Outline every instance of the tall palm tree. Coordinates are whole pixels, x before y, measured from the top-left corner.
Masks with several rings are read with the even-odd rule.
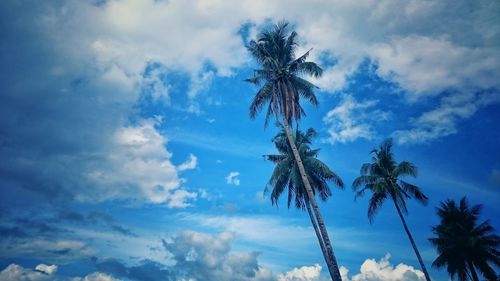
[[[304,98],[316,106],[318,102],[313,90],[316,86],[302,77],[306,75],[317,77],[322,76],[322,69],[314,62],[306,61],[310,50],[299,57],[295,57],[297,32],[288,32],[288,23],[282,22],[265,31],[258,35],[256,40],[252,40],[247,47],[249,51],[262,68],[254,70],[254,76],[245,81],[261,86],[250,105],[250,117],[254,119],[266,104],[267,110],[265,121],[265,126],[273,114],[277,121],[281,118],[283,122],[287,138],[298,166],[299,172],[316,219],[327,254],[325,258],[327,266],[333,270],[332,280],[341,280],[340,273],[327,230],[320,212],[310,183],[307,177],[304,166],[292,137],[291,128],[293,122],[298,121],[305,113],[300,104],[300,98]]]
[[[270,197],[273,205],[278,205],[278,200],[285,191],[288,191],[287,204],[289,209],[293,201],[298,209],[307,209],[310,219],[318,239],[323,255],[327,256],[326,249],[313,213],[312,212],[308,195],[299,172],[298,166],[291,147],[289,144],[284,127],[274,138],[273,141],[279,153],[274,155],[263,155],[266,159],[276,164],[270,180],[268,182],[264,191],[266,193],[272,188],[271,196]],[[309,145],[316,132],[311,128],[304,133],[297,128],[293,137],[301,158],[314,194],[318,194],[322,201],[326,201],[332,194],[327,182],[331,182],[338,187],[343,189],[344,185],[341,179],[324,163],[316,158],[320,149],[311,149]]]
[[[372,191],[372,196],[369,201],[368,218],[372,224],[374,216],[387,197],[392,200],[413,248],[421,267],[427,281],[431,280],[414,240],[410,232],[403,215],[407,213],[406,199],[413,198],[426,206],[428,198],[422,192],[419,187],[416,186],[400,179],[400,177],[407,176],[417,177],[417,169],[412,163],[405,161],[397,163],[392,152],[392,139],[387,139],[381,144],[379,148],[371,151],[373,155],[371,163],[366,163],[362,165],[360,172],[360,176],[354,180],[352,187],[356,194],[356,198],[363,196],[367,190]]]
[[[500,242],[500,237],[494,233],[494,230],[488,221],[478,222],[482,205],[469,206],[467,200],[464,196],[457,205],[455,201],[449,200],[442,202],[437,209],[437,213],[440,219],[440,224],[432,228],[436,237],[428,239],[436,248],[439,255],[433,262],[433,266],[440,268],[446,266],[448,272],[452,280],[456,274],[460,281],[470,280],[479,281],[477,270],[489,281],[494,281],[499,280],[490,263],[500,267],[500,254],[499,250]]]

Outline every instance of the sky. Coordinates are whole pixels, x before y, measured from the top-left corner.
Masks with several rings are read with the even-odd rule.
[[[325,0],[222,1],[218,0],[85,0],[23,1],[5,0],[0,3],[0,280],[53,280],[298,281],[328,281],[328,273],[306,212],[287,208],[285,200],[274,206],[263,191],[274,167],[261,156],[276,152],[271,141],[277,130],[272,122],[266,129],[262,114],[252,121],[247,110],[258,88],[244,82],[258,66],[244,47],[261,31],[280,20],[287,20],[299,35],[299,54],[312,48],[310,59],[325,69],[322,78],[310,78],[317,86],[318,108],[304,103],[306,114],[299,127],[315,129],[318,133],[311,147],[321,148],[318,157],[345,181],[345,191],[332,186],[332,198],[319,204],[345,281],[425,280],[393,205],[386,201],[371,225],[367,217],[368,195],[355,201],[350,185],[359,173],[360,164],[370,161],[369,151],[388,137],[393,138],[396,161],[409,160],[418,167],[418,177],[406,179],[419,186],[430,199],[427,207],[409,200],[407,221],[433,280],[449,280],[445,270],[430,266],[437,255],[428,240],[438,219],[434,211],[441,201],[466,196],[471,204],[483,204],[482,217],[500,230],[500,129],[500,2],[492,0],[469,1]]]

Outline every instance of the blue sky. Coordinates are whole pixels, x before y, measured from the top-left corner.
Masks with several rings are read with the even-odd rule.
[[[299,34],[300,52],[313,48],[311,59],[324,68],[324,77],[311,80],[321,88],[316,93],[320,103],[317,109],[306,104],[301,128],[313,128],[319,133],[312,146],[322,148],[318,156],[347,183],[345,191],[332,187],[333,196],[321,206],[345,280],[423,280],[414,254],[393,206],[387,201],[371,225],[366,217],[368,196],[355,201],[350,186],[362,163],[370,161],[369,151],[387,137],[394,138],[396,159],[412,161],[419,169],[418,178],[409,180],[420,187],[430,198],[428,207],[410,201],[407,220],[433,280],[449,280],[445,271],[430,267],[436,255],[427,239],[432,236],[431,227],[438,222],[434,210],[441,200],[468,197],[471,204],[484,204],[482,216],[499,229],[500,145],[500,6],[498,1],[311,1],[155,1],[151,0],[81,1],[6,1],[0,3],[0,69],[2,82],[0,86],[0,280],[128,280],[240,280],[311,281],[326,280],[328,275],[306,212],[287,208],[284,201],[276,208],[262,192],[274,168],[261,155],[275,152],[271,140],[276,132],[275,126],[264,127],[263,115],[251,121],[247,110],[257,88],[243,81],[257,66],[245,49],[245,44],[272,22],[287,19]]]

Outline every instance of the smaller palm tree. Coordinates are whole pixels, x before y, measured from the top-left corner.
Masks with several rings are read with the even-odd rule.
[[[446,266],[448,272],[452,280],[456,275],[460,281],[470,280],[479,281],[477,270],[489,281],[494,281],[499,280],[491,265],[500,266],[500,253],[498,249],[500,245],[500,237],[494,233],[494,230],[488,220],[478,224],[479,216],[482,206],[480,205],[469,206],[467,200],[464,196],[458,204],[452,200],[443,201],[437,211],[441,223],[432,228],[436,237],[428,239],[436,248],[439,255],[433,263],[433,266],[441,268]]]
[[[373,149],[370,153],[375,155],[372,158],[372,162],[363,164],[360,171],[360,175],[353,183],[352,187],[356,194],[355,198],[362,197],[367,190],[371,191],[372,195],[369,201],[368,216],[371,223],[375,215],[384,202],[388,198],[392,200],[420,264],[423,272],[427,281],[431,281],[415,242],[404,218],[404,214],[408,212],[406,204],[406,200],[412,198],[425,205],[428,199],[418,187],[399,178],[406,176],[416,177],[417,173],[417,167],[408,161],[397,163],[392,152],[392,139],[387,139],[382,143],[378,149]]]
[[[326,262],[328,263],[328,256],[326,247],[314,215],[311,209],[311,204],[305,187],[295,158],[286,133],[283,127],[279,125],[282,130],[273,138],[273,142],[278,150],[279,154],[271,155],[263,155],[266,159],[276,164],[271,177],[267,184],[264,192],[268,194],[270,187],[272,190],[270,196],[273,205],[278,205],[279,199],[283,193],[288,192],[287,199],[287,205],[289,209],[292,203],[299,209],[307,209],[312,224]],[[311,140],[316,134],[315,130],[311,128],[304,133],[298,129],[294,133],[293,137],[304,166],[306,173],[314,194],[319,196],[322,201],[326,201],[332,194],[327,182],[330,182],[340,188],[344,187],[343,181],[324,163],[317,158],[319,149],[310,149]],[[332,274],[334,269],[328,267]]]

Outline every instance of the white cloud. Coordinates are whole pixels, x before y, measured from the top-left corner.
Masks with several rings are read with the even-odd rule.
[[[493,92],[487,91],[476,94],[468,92],[466,93],[458,92],[442,98],[440,106],[435,109],[423,113],[417,118],[411,121],[412,128],[405,130],[396,131],[394,135],[399,143],[421,143],[430,141],[437,138],[455,134],[458,130],[457,125],[461,120],[466,119],[472,116],[481,108],[491,104],[500,102],[500,92]]]
[[[253,252],[231,253],[231,245],[235,237],[233,233],[228,232],[224,232],[214,235],[191,231],[186,231],[174,237],[171,242],[165,242],[164,246],[166,250],[172,254],[172,258],[176,261],[175,268],[179,278],[184,278],[185,280],[230,281],[275,281],[274,277],[269,269],[264,268],[260,266],[257,259],[260,253]]]
[[[343,280],[348,281],[424,281],[425,279],[424,274],[419,270],[411,266],[401,263],[394,267],[390,262],[390,254],[388,254],[377,262],[375,259],[368,259],[364,261],[360,268],[360,272],[348,279],[348,271],[346,268],[342,268]]]
[[[191,205],[191,204],[185,201],[190,199],[193,200],[197,198],[197,193],[184,190],[180,189],[177,189],[169,195],[169,201],[167,206],[170,208],[185,208]]]
[[[188,170],[195,169],[197,165],[197,158],[195,155],[191,154],[190,154],[188,160],[177,167],[178,172],[179,171],[183,171]]]
[[[360,138],[369,139],[373,139],[376,135],[373,125],[378,122],[384,121],[389,118],[389,113],[373,108],[377,105],[378,101],[374,100],[367,100],[360,102],[350,95],[346,95],[340,104],[328,112],[323,119],[324,124],[330,127],[328,129],[329,137],[323,141],[331,143],[341,142],[342,143],[350,142]]]
[[[18,265],[14,264],[10,264],[10,265],[0,272],[0,281],[34,281],[51,280],[52,278],[48,275],[41,272],[36,271],[24,268]]]
[[[151,95],[153,102],[158,103],[162,103],[166,105],[171,105],[170,90],[172,86],[168,81],[164,81],[163,75],[169,71],[166,67],[162,66],[158,66],[143,74],[141,81],[141,85],[143,90]]]
[[[271,2],[245,0],[238,3],[200,0],[182,1],[125,0],[108,2],[98,7],[76,1],[66,3],[63,12],[50,14],[44,24],[57,30],[54,25],[62,21],[66,22],[69,27],[59,32],[61,37],[67,32],[84,35],[69,41],[90,50],[104,70],[116,65],[127,77],[138,77],[147,61],[155,61],[174,69],[188,71],[194,80],[189,96],[196,96],[201,81],[210,80],[212,75],[229,75],[234,69],[247,63],[249,58],[238,32],[241,24],[251,22],[259,26],[267,19],[290,19],[297,23],[296,27],[305,45],[314,47],[313,57],[325,52],[337,63],[326,68],[325,77],[317,83],[328,90],[338,90],[344,86],[346,76],[352,73],[363,59],[367,57],[378,60],[382,75],[394,73],[397,81],[408,90],[422,91],[436,85],[447,87],[463,81],[477,85],[497,85],[494,72],[498,78],[498,57],[494,55],[498,46],[494,43],[499,34],[490,21],[496,17],[494,13],[497,3],[483,2],[472,5],[458,5],[453,1],[430,2],[412,1],[401,2],[392,0],[346,2],[341,0],[333,1],[316,1],[313,6],[307,1],[277,1]],[[205,63],[210,63],[217,71],[206,70]],[[428,74],[434,74],[443,80],[439,81]],[[257,28],[251,27],[250,34],[255,34]],[[281,8],[285,3],[287,7],[286,12]],[[229,20],[227,14],[233,15]]]
[[[299,268],[295,268],[283,274],[279,274],[277,278],[277,281],[315,281],[319,280],[320,275],[322,267],[318,264],[317,264],[313,266],[304,266]]]
[[[395,81],[405,89],[410,100],[414,100],[422,96],[436,95],[447,89],[463,89],[467,90],[481,88],[486,89],[500,86],[496,77],[500,76],[499,66],[500,62],[493,49],[468,48],[460,45],[455,45],[445,37],[432,38],[432,37],[410,35],[405,37],[392,39],[391,41],[378,44],[373,48],[373,59],[379,64],[378,74],[388,80]]]
[[[196,167],[197,159],[192,153],[189,160],[176,168],[171,161],[171,153],[166,149],[167,139],[156,130],[154,120],[144,120],[140,125],[119,128],[114,134],[114,146],[106,157],[106,163],[99,163],[99,169],[91,170],[88,174],[89,179],[97,183],[103,190],[99,193],[100,199],[138,197],[145,201],[158,204],[168,202],[167,206],[171,208],[182,208],[189,205],[185,201],[196,197],[195,193],[179,189],[182,181],[178,176],[178,171],[182,171]]]
[[[238,186],[240,185],[240,181],[239,177],[240,173],[238,172],[230,172],[226,178],[226,183],[229,184],[234,184],[234,185]]]
[[[51,265],[49,266],[44,264],[40,264],[36,266],[35,269],[43,273],[50,275],[55,274],[57,272],[58,266],[56,265]]]
[[[87,275],[83,277],[76,277],[68,278],[60,277],[55,275],[55,271],[48,273],[44,272],[40,272],[38,266],[37,266],[36,270],[29,269],[16,264],[11,264],[0,272],[0,281],[118,281],[118,280],[109,275],[103,273],[97,272]]]
[[[93,273],[88,275],[84,277],[81,281],[119,281],[119,279],[116,279],[111,276],[104,273],[96,272]],[[74,277],[73,281],[77,281],[81,279],[77,278],[79,277],[75,278]]]

